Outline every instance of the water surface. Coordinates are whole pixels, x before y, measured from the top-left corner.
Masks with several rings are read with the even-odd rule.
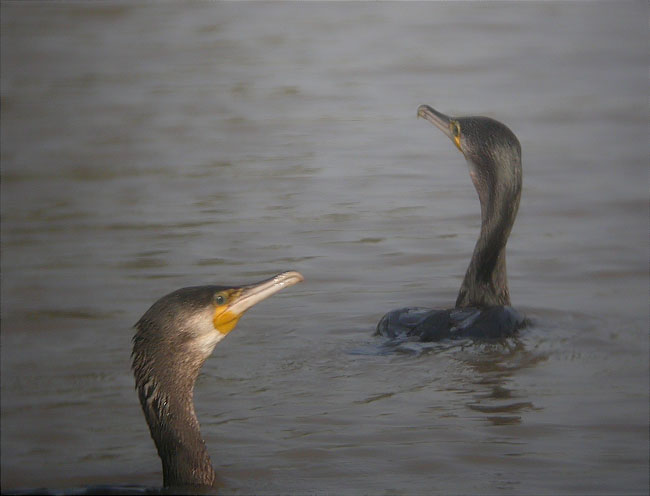
[[[550,3],[213,3],[167,4],[2,2],[2,101],[2,487],[66,487],[100,483],[160,485],[160,465],[134,392],[129,360],[132,325],[157,297],[182,286],[215,283],[250,283],[287,269],[301,270],[307,280],[252,309],[205,364],[196,389],[197,413],[225,494],[648,494],[648,14],[646,2]],[[453,304],[479,230],[479,205],[461,155],[437,129],[414,115],[423,102],[452,115],[481,114],[500,119],[515,131],[523,147],[524,186],[520,211],[507,251],[512,302],[534,322],[519,338],[500,344],[405,345],[389,350],[371,332],[384,311],[406,305],[441,307]]]

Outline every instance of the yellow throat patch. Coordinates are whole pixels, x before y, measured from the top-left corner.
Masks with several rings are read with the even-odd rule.
[[[213,324],[216,330],[225,335],[232,331],[235,327],[242,314],[239,315],[229,311],[225,305],[221,307],[216,307],[215,312],[213,318]]]

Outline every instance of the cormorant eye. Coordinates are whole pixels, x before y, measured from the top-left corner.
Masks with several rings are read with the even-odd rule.
[[[224,305],[227,301],[227,295],[226,295],[223,293],[219,293],[215,295],[214,300],[215,304],[219,305]]]
[[[460,126],[457,121],[453,121],[451,124],[451,129],[452,133],[455,138],[459,138],[460,136]]]

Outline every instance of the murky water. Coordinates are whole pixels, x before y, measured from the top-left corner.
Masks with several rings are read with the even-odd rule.
[[[307,281],[253,308],[205,365],[196,390],[197,412],[225,494],[646,494],[648,489],[648,11],[646,2],[480,4],[468,3],[234,3],[146,4],[2,2],[2,488],[110,483],[160,485],[160,466],[137,401],[129,368],[131,326],[156,298],[181,286],[212,283],[249,283],[290,268],[303,272]],[[423,102],[450,114],[484,114],[502,120],[518,134],[525,155],[522,205],[507,252],[512,302],[534,321],[520,338],[502,345],[405,345],[388,351],[371,333],[383,312],[404,305],[447,306],[453,304],[479,229],[479,205],[461,155],[439,131],[414,115]]]

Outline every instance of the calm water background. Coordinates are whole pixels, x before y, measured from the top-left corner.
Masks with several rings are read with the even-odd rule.
[[[288,268],[302,271],[307,280],[252,309],[206,363],[196,390],[197,411],[225,493],[440,494],[646,494],[648,489],[648,8],[646,2],[579,3],[194,3],[168,4],[2,2],[2,443],[2,488],[112,483],[161,484],[160,465],[134,392],[129,360],[132,325],[157,297],[185,285],[253,282]],[[453,303],[479,230],[479,204],[461,155],[439,131],[414,115],[423,102],[452,115],[483,114],[502,120],[517,133],[524,151],[524,186],[521,208],[507,252],[512,302],[532,318],[533,326],[505,345],[405,345],[386,354],[371,331],[384,311],[404,305],[447,306]]]

